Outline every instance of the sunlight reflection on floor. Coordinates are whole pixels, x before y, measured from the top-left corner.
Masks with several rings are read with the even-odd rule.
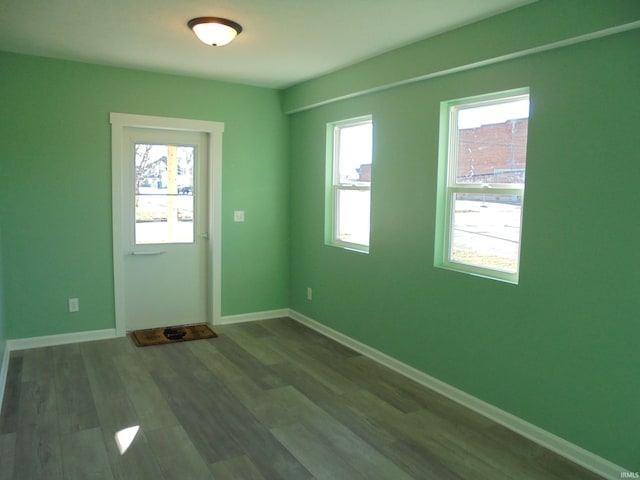
[[[119,450],[119,451],[122,456],[126,452],[133,442],[141,426],[137,425],[130,427],[126,428],[119,431],[115,434],[115,440]]]

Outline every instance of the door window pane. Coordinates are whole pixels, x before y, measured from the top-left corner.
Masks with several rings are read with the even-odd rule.
[[[161,145],[140,143],[135,145],[135,244],[194,243],[193,217],[194,213],[194,176],[195,148],[191,146]]]

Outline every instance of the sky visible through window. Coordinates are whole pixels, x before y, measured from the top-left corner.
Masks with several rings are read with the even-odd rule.
[[[529,118],[529,98],[511,102],[460,109],[458,112],[458,129],[464,129],[475,128],[484,125],[503,123],[508,120]]]

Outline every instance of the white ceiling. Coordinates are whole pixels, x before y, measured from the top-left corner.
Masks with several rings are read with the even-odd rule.
[[[194,0],[0,0],[0,50],[28,54],[230,81],[259,86],[282,88],[413,42],[529,3],[534,0]],[[241,24],[244,30],[231,45],[216,48],[203,45],[186,26],[187,20],[199,16],[216,16],[228,18]]]

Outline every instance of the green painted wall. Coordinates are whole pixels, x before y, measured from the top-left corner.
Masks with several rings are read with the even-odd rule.
[[[7,339],[114,328],[114,306],[112,264],[110,112],[180,117],[225,122],[223,153],[223,270],[222,313],[228,315],[283,308],[288,305],[287,123],[280,111],[278,91],[218,82],[9,54],[0,52],[0,137],[3,149],[0,165],[0,224],[2,228],[7,330]],[[67,312],[67,297],[79,296],[81,311],[72,315]],[[240,208],[247,212],[245,224],[232,223],[232,211]]]
[[[640,3],[636,0],[538,0],[533,3],[456,30],[450,31],[347,67],[334,74],[330,74],[309,80],[287,89],[283,99],[283,110],[288,113],[326,102],[413,79],[432,75],[462,66],[486,61],[587,34],[621,26],[640,20]]]
[[[640,224],[638,219],[640,166],[639,63],[640,29],[597,40],[313,108],[290,116],[291,182],[291,308],[632,471],[640,471],[640,445],[638,441],[640,382],[637,341],[640,337]],[[440,101],[527,86],[531,89],[527,179],[519,286],[433,267]],[[326,123],[372,113],[374,130],[371,254],[367,255],[323,245]],[[319,85],[339,86],[343,77],[353,82],[351,69],[285,93],[284,105],[290,92],[298,99],[317,99]],[[459,51],[475,47],[464,29],[447,37],[463,43],[447,47]],[[482,38],[491,37],[494,20],[469,27]],[[313,301],[306,300],[306,287],[313,287]],[[405,56],[405,62],[420,63],[421,57]],[[371,84],[367,75],[353,89]]]

